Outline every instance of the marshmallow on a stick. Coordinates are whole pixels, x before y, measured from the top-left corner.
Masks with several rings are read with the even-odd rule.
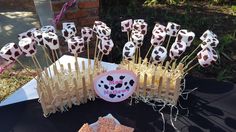
[[[167,26],[166,27],[167,35],[172,36],[170,37],[175,37],[180,29],[180,25],[177,24],[172,22],[168,22]]]
[[[124,32],[128,32],[132,30],[132,19],[128,19],[121,22],[121,31]]]
[[[213,31],[207,30],[202,34],[203,35],[199,38],[203,41],[207,38],[212,37],[213,38],[217,38],[217,35],[212,32]]]
[[[24,38],[20,40],[19,43],[18,42],[20,48],[25,56],[30,57],[36,54],[36,50],[35,41],[30,38]]]
[[[51,32],[45,33],[46,32],[42,33],[44,45],[48,48],[52,50],[60,49],[59,48],[59,41],[58,37],[55,33]]]
[[[42,32],[47,32],[45,33],[51,32],[56,33],[56,31],[54,27],[55,26],[49,25],[45,26],[44,25],[41,29]]]
[[[18,44],[13,43],[9,43],[5,45],[1,48],[0,52],[0,56],[6,60],[6,61],[11,62],[15,61],[22,53],[21,49],[16,45]]]
[[[161,46],[156,46],[153,50],[152,54],[151,55],[152,59],[154,64],[157,64],[164,61],[166,59],[167,55],[167,51],[165,47]]]
[[[190,46],[191,46],[192,41],[194,40],[195,34],[194,32],[188,31],[185,29],[183,29],[179,31],[175,41],[180,42],[182,41],[186,43],[188,48]]]
[[[127,60],[132,60],[134,55],[135,55],[135,50],[136,48],[133,42],[130,41],[126,43],[123,48],[123,58]]]
[[[83,27],[81,30],[81,35],[84,40],[84,42],[90,42],[92,38],[93,34],[93,30],[91,28],[87,27]]]
[[[185,52],[187,46],[185,42],[181,41],[182,42],[174,42],[171,47],[170,50],[169,55],[172,60],[175,59],[179,58],[182,54],[184,52]]]

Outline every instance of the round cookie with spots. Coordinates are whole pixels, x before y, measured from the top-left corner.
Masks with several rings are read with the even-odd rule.
[[[127,70],[116,70],[107,72],[101,74],[94,79],[94,88],[98,96],[103,99],[109,102],[120,102],[130,97],[133,93],[134,92],[137,85],[137,78],[135,74],[131,71]]]

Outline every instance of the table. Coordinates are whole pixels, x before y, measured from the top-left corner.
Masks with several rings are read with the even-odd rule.
[[[162,121],[159,113],[154,111],[151,107],[143,103],[133,104],[131,107],[128,100],[118,103],[111,103],[98,99],[79,106],[73,106],[68,112],[62,113],[57,113],[52,115],[47,118],[43,118],[41,107],[37,100],[37,92],[35,91],[36,81],[32,80],[12,95],[6,100],[0,104],[0,132],[8,132],[12,131],[17,132],[76,132],[85,122],[91,123],[95,122],[99,116],[104,116],[110,113],[123,124],[129,126],[134,127],[136,132],[157,132],[162,130]],[[211,131],[215,132],[222,131],[236,131],[236,106],[234,101],[236,100],[236,90],[233,84],[224,82],[219,82],[212,79],[203,79],[187,76],[186,79],[186,85],[187,89],[192,89],[198,86],[198,90],[190,94],[187,101],[181,99],[182,106],[188,107],[190,112],[189,116],[185,115],[187,110],[181,109],[179,119],[175,123],[176,127],[181,131],[194,131],[198,132],[205,131]],[[63,56],[59,61],[64,64],[74,61],[73,57],[67,56]],[[101,64],[108,70],[115,69],[117,65],[104,62]],[[167,120],[166,131],[174,131],[168,120]],[[169,108],[164,108],[165,118],[168,119]],[[87,60],[82,58],[78,58],[78,61]]]

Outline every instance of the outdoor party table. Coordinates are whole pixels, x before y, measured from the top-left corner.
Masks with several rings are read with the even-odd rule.
[[[36,80],[33,79],[2,102],[0,104],[0,132],[76,132],[83,124],[87,122],[90,124],[96,121],[100,116],[104,116],[110,113],[123,124],[134,128],[138,132],[154,132],[162,131],[162,120],[160,114],[152,109],[152,107],[140,102],[137,104],[129,105],[130,99],[119,103],[111,103],[98,99],[78,106],[74,106],[66,112],[53,114],[46,118],[43,115],[40,103],[38,101],[38,95],[36,89],[37,85]],[[205,131],[211,131],[215,132],[220,131],[236,131],[236,106],[234,101],[236,100],[236,90],[233,84],[224,82],[219,82],[212,79],[203,79],[187,76],[186,79],[186,89],[192,89],[198,87],[198,89],[189,95],[188,100],[180,99],[183,106],[189,108],[189,116],[185,115],[188,111],[184,109],[180,110],[180,114],[177,121],[174,122],[177,128],[181,131],[194,131],[198,132]],[[74,57],[65,55],[58,59],[60,63],[65,65],[70,62],[75,62]],[[112,70],[116,69],[117,65],[112,63],[102,62],[103,67],[108,70]],[[166,131],[174,131],[168,120],[166,120]],[[166,117],[168,117],[169,109],[165,107],[164,112]],[[88,59],[78,58],[79,62],[83,60],[85,61]]]

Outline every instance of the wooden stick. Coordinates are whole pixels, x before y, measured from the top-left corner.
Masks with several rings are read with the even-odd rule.
[[[34,59],[32,55],[31,58],[33,62],[36,69],[39,69],[37,65],[35,60]]]
[[[88,61],[90,59],[89,52],[89,47],[90,49],[89,42],[87,42],[87,53]]]
[[[58,63],[61,64],[59,60],[59,58],[58,54],[56,50],[53,50],[55,53]]]
[[[104,54],[103,52],[100,59],[100,64],[103,58]]]
[[[138,60],[141,56],[141,54],[140,50],[141,52],[140,48],[137,49],[139,50],[138,53],[139,51],[138,58]]]
[[[85,63],[86,62],[82,61],[82,72],[85,77]]]
[[[194,68],[200,64],[198,63],[197,63],[191,67],[184,72],[187,73]]]
[[[201,44],[199,44],[194,50],[183,62],[183,63],[189,59],[198,49],[199,47],[200,49]]]
[[[127,31],[127,36],[129,42],[130,40],[129,35],[129,31]]]
[[[184,68],[184,69],[188,68],[188,67],[197,57],[196,55],[193,59],[188,62]]]
[[[34,54],[33,57],[36,61],[40,69],[43,70],[38,60]]]
[[[98,39],[99,38],[96,38],[95,51],[94,56],[94,60],[95,60],[97,52],[98,43],[100,43]]]
[[[166,49],[168,52],[169,45],[171,38],[171,37],[170,35],[167,43]]]
[[[47,61],[48,58],[52,64],[53,63],[45,48],[45,47],[42,46],[42,48],[44,52],[46,61]],[[49,65],[48,64],[48,66],[49,66]]]
[[[154,45],[151,45],[147,53],[146,54],[144,59],[147,58],[147,57],[153,46]]]

